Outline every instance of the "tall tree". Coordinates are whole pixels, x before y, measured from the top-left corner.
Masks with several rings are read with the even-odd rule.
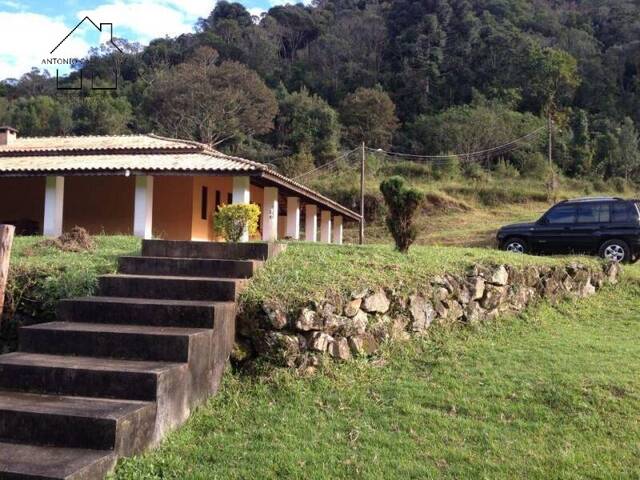
[[[347,96],[341,105],[340,116],[344,129],[344,138],[352,147],[363,142],[373,147],[388,148],[391,144],[393,135],[399,125],[395,110],[395,106],[389,95],[380,88],[374,89],[359,88],[353,93]]]
[[[264,83],[255,72],[236,62],[219,62],[216,50],[201,46],[188,62],[157,73],[157,77],[151,87],[149,102],[149,110],[156,125],[164,132],[173,136],[194,139],[208,144],[215,145],[269,132],[273,127],[273,120],[277,110],[277,102],[274,94]]]
[[[285,147],[294,153],[310,152],[314,155],[317,163],[324,163],[336,154],[340,135],[340,126],[337,112],[333,109],[322,99],[315,95],[311,95],[304,89],[299,92],[295,92],[291,94],[284,92],[280,104],[280,110],[276,119],[276,139],[277,145]]]

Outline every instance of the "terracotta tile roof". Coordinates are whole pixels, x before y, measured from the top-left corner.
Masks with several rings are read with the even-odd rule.
[[[83,136],[51,137],[19,137],[9,145],[0,145],[0,155],[33,152],[43,153],[101,151],[148,150],[152,151],[177,150],[188,150],[197,151],[202,150],[206,146],[194,142],[163,138],[153,135],[123,135],[119,136]]]
[[[143,153],[135,154],[108,154],[70,155],[65,153],[60,155],[0,157],[0,172],[26,173],[33,172],[61,173],[70,172],[84,172],[137,171],[240,171],[258,170],[248,162],[243,162],[222,155],[218,156],[208,153],[176,153],[154,154]]]
[[[260,163],[224,154],[198,142],[166,138],[149,134],[144,135],[61,137],[20,137],[10,145],[0,146],[0,176],[87,174],[120,174],[140,172],[202,172],[247,172],[263,178],[270,183],[275,183],[311,200],[323,203],[329,208],[355,220],[360,219],[358,214],[330,199]]]

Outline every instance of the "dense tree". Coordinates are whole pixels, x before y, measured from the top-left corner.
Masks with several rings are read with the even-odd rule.
[[[304,155],[312,155],[317,164],[333,158],[340,146],[337,109],[345,125],[343,141],[348,147],[368,133],[365,141],[388,145],[391,137],[396,150],[411,150],[415,153],[458,153],[491,148],[544,126],[543,118],[552,113],[554,125],[553,159],[566,175],[640,178],[640,168],[631,165],[637,148],[632,131],[640,122],[640,5],[637,0],[582,0],[578,2],[511,0],[317,0],[310,4],[276,5],[257,19],[239,2],[211,0],[212,13],[198,21],[194,32],[152,40],[146,48],[117,39],[125,54],[102,48],[96,49],[82,66],[104,84],[116,74],[120,89],[117,95],[59,94],[51,74],[35,69],[17,78],[0,81],[0,118],[23,126],[25,134],[55,134],[61,132],[143,132],[152,130],[201,140],[274,164],[294,163]],[[369,120],[381,115],[376,105],[353,101],[355,92],[381,87],[394,103],[399,121],[393,137],[394,124]],[[547,153],[544,140],[507,155],[505,159],[522,169]],[[197,62],[199,48],[214,48],[220,56],[214,61]],[[279,94],[278,106],[271,91],[279,89],[298,94]],[[277,131],[270,132],[273,119],[279,108]],[[106,104],[106,114],[96,111],[100,103]]]
[[[276,139],[277,145],[286,147],[293,153],[311,152],[319,163],[323,163],[336,153],[338,145],[340,132],[340,126],[337,112],[318,96],[309,94],[308,90],[304,89],[299,92],[289,93],[284,92],[280,104],[280,110],[276,119]]]
[[[589,122],[587,114],[584,110],[578,110],[575,114],[572,123],[573,137],[571,145],[572,164],[566,167],[571,173],[583,175],[588,175],[592,170],[592,163],[594,154],[589,127]]]
[[[132,109],[126,97],[116,96],[107,91],[92,91],[91,93],[81,98],[73,110],[74,133],[80,135],[110,135],[123,134],[129,132],[129,123],[132,118]]]
[[[632,173],[640,167],[640,143],[638,133],[632,120],[626,117],[621,126],[618,138],[618,144],[619,146],[617,159],[614,159],[616,166],[623,174],[625,179],[629,180]]]
[[[35,97],[21,98],[12,103],[5,116],[5,121],[19,130],[21,135],[28,136],[44,136],[52,134],[59,135],[69,134],[72,129],[72,111],[68,104],[54,100],[51,96],[36,96]]]
[[[341,105],[340,116],[344,129],[344,137],[351,147],[363,142],[373,147],[382,148],[388,148],[391,144],[392,137],[399,125],[395,110],[395,106],[387,93],[380,89],[373,89],[359,88],[353,93],[347,96]]]
[[[202,46],[188,62],[169,69],[157,72],[157,77],[151,87],[149,110],[156,125],[164,132],[169,135],[197,140],[212,145],[231,140],[238,141],[244,137],[248,137],[269,132],[273,126],[273,119],[277,110],[277,103],[274,95],[255,72],[236,62],[218,62],[217,51]]]
[[[416,153],[423,152],[435,155],[452,153],[461,154],[488,150],[509,142],[541,128],[544,124],[543,120],[529,113],[524,113],[515,112],[500,102],[494,101],[488,101],[482,97],[477,97],[473,104],[454,107],[436,115],[421,116],[411,125],[411,133],[413,149]],[[542,132],[530,140],[535,145],[543,137]]]

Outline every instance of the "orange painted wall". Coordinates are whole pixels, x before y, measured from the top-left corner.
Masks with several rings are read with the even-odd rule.
[[[154,181],[153,232],[155,237],[176,240],[220,240],[213,228],[213,219],[215,212],[216,192],[220,192],[220,204],[226,204],[233,191],[233,177],[203,176],[155,176]],[[78,176],[65,178],[63,225],[65,231],[77,225],[86,228],[91,234],[132,234],[133,225],[135,178],[118,176]],[[42,229],[44,210],[45,178],[40,177],[26,178],[0,178],[0,221],[26,219],[36,221]],[[262,187],[251,185],[250,192],[251,202],[259,205],[262,211],[264,196]],[[207,219],[202,219],[202,189],[205,185],[208,189]],[[259,240],[262,234],[259,230],[251,239]]]
[[[27,178],[0,178],[0,222],[14,220],[29,220],[37,222],[42,230],[44,211],[45,183],[45,177],[29,177]]]
[[[63,230],[67,231],[75,226],[80,226],[88,230],[92,234],[106,233],[111,234],[131,234],[133,229],[133,217],[135,181],[134,177],[114,176],[76,176],[65,178],[63,220]]]
[[[193,201],[192,191],[193,187],[193,177],[185,176],[155,176],[154,181],[153,226],[153,235],[159,238],[175,240],[191,240]]]

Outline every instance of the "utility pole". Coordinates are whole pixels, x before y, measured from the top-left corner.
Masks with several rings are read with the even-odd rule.
[[[550,182],[550,189],[551,197],[554,204],[556,199],[556,183],[555,172],[553,166],[553,128],[552,111],[551,106],[549,106],[548,113],[548,158],[550,175],[551,177]]]
[[[365,143],[363,140],[362,144],[361,167],[360,190],[360,213],[361,217],[360,224],[360,231],[359,240],[360,246],[364,244],[365,208],[365,162],[366,156],[365,147]]]

